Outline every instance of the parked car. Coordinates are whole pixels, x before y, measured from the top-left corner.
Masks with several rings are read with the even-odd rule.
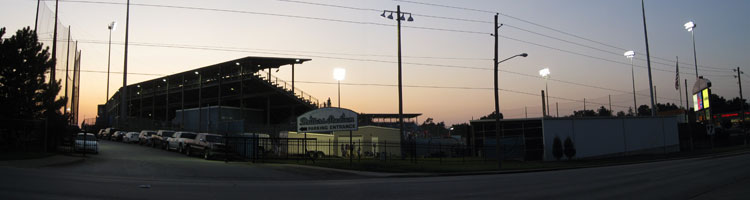
[[[187,155],[190,156],[195,153],[199,153],[204,159],[208,160],[216,156],[226,156],[227,151],[224,138],[221,135],[208,133],[199,133],[196,137],[192,144],[188,145],[186,152]]]
[[[100,129],[98,133],[97,132],[96,137],[100,139],[101,137],[102,139],[105,132],[105,129]]]
[[[175,132],[176,131],[168,130],[158,130],[156,134],[152,135],[150,139],[152,147],[156,147],[160,148],[167,149],[167,138],[168,138],[172,137]]]
[[[115,141],[122,141],[122,139],[125,133],[128,133],[125,131],[115,131],[110,138],[110,140]]]
[[[102,133],[101,137],[99,138],[106,139],[110,139],[113,133],[114,134],[117,130],[118,132],[118,129],[112,128],[106,128]]]
[[[126,143],[135,143],[139,141],[138,139],[139,133],[137,132],[127,132],[123,137],[122,141]]]
[[[89,152],[93,153],[98,154],[98,142],[96,136],[92,133],[78,133],[75,139],[74,151],[79,152]]]
[[[168,145],[167,150],[172,150],[172,149],[176,150],[180,153],[183,153],[185,150],[189,145],[189,144],[193,143],[195,138],[196,138],[197,134],[193,132],[189,132],[179,131],[181,132],[176,132],[173,136],[167,139]]]
[[[157,131],[149,130],[142,130],[139,134],[138,139],[138,143],[141,145],[151,145],[150,140],[151,136],[157,133],[155,132]]]

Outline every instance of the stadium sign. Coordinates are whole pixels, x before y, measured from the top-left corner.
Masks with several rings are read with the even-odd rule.
[[[328,107],[313,110],[303,114],[297,118],[297,132],[320,132],[343,131],[351,131],[358,130],[357,122],[358,122],[357,118],[358,114],[348,109]]]

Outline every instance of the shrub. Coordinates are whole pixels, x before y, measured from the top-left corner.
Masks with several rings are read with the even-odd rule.
[[[554,157],[559,161],[563,155],[563,150],[562,143],[559,137],[556,136],[553,141],[553,145],[552,152]]]
[[[575,156],[576,152],[575,146],[573,142],[570,138],[571,137],[567,137],[564,143],[564,151],[565,155],[568,159],[569,160],[573,160],[571,159]]]

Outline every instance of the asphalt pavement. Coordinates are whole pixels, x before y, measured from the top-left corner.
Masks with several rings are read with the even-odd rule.
[[[292,168],[273,165],[238,163],[227,164],[222,161],[206,161],[156,149],[119,143],[103,142],[100,154],[92,156],[79,163],[38,168],[24,168],[0,167],[0,199],[301,199],[497,199],[502,198],[525,199],[750,199],[750,153],[723,157],[711,157],[603,167],[527,173],[483,175],[398,178],[371,178],[350,174],[304,168]]]

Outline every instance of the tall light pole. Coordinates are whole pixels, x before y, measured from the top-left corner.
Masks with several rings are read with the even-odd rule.
[[[624,54],[625,57],[629,59],[630,59],[631,67],[632,88],[633,93],[633,97],[634,107],[633,106],[634,114],[635,116],[639,116],[637,114],[638,107],[637,109],[636,96],[635,88],[634,73],[634,68],[633,59],[635,54],[634,51],[630,50],[632,51],[626,51]]]
[[[405,20],[410,22],[415,20],[411,17],[411,13],[401,12],[400,9],[400,5],[397,5],[397,10],[395,11],[396,15],[397,27],[398,56],[398,82],[399,104],[399,124],[400,142],[403,156],[404,138],[404,131],[403,113],[402,78],[402,68],[401,45],[401,21]],[[394,19],[393,17],[394,11],[385,10],[380,16],[386,18],[385,13],[387,12],[390,14],[386,17],[389,19]],[[410,14],[407,20],[405,17],[406,14]]]
[[[333,72],[334,79],[337,80],[338,86],[338,107],[341,108],[340,87],[340,81],[343,80],[344,80],[346,72],[345,69],[341,68],[335,68]]]
[[[645,4],[643,0],[642,1],[642,13],[644,29],[645,40],[646,48],[648,72],[649,82],[649,86],[651,101],[651,116],[656,116],[656,109],[654,96],[653,85],[651,70],[650,59],[650,55],[648,42],[648,38],[646,22],[645,11]]]
[[[541,70],[540,69],[539,73],[545,80],[545,90],[547,101],[546,100],[546,105],[544,105],[546,108],[546,113],[542,114],[545,116],[548,116],[549,114],[549,99],[548,84],[548,80],[550,72],[549,68],[545,68]]]
[[[123,86],[122,86],[120,107],[121,111],[120,122],[121,129],[124,129],[124,123],[126,123],[126,119],[125,119],[128,115],[127,110],[128,112],[127,91],[127,72],[128,50],[128,44],[129,22],[129,0],[127,1],[126,18],[126,22],[125,45],[124,57],[123,76]]]
[[[110,71],[111,51],[111,34],[116,28],[116,23],[117,22],[113,21],[108,25],[109,33],[108,52],[108,61],[107,80],[106,91],[105,102],[105,106],[107,102],[109,97],[109,89]]]
[[[692,21],[690,21],[684,24],[684,28],[689,32],[691,33],[692,42],[693,46],[694,56],[694,60],[696,76],[696,80],[698,80],[699,76],[698,71],[698,67],[696,49],[695,45],[694,32],[695,27],[696,29],[696,24]]]

